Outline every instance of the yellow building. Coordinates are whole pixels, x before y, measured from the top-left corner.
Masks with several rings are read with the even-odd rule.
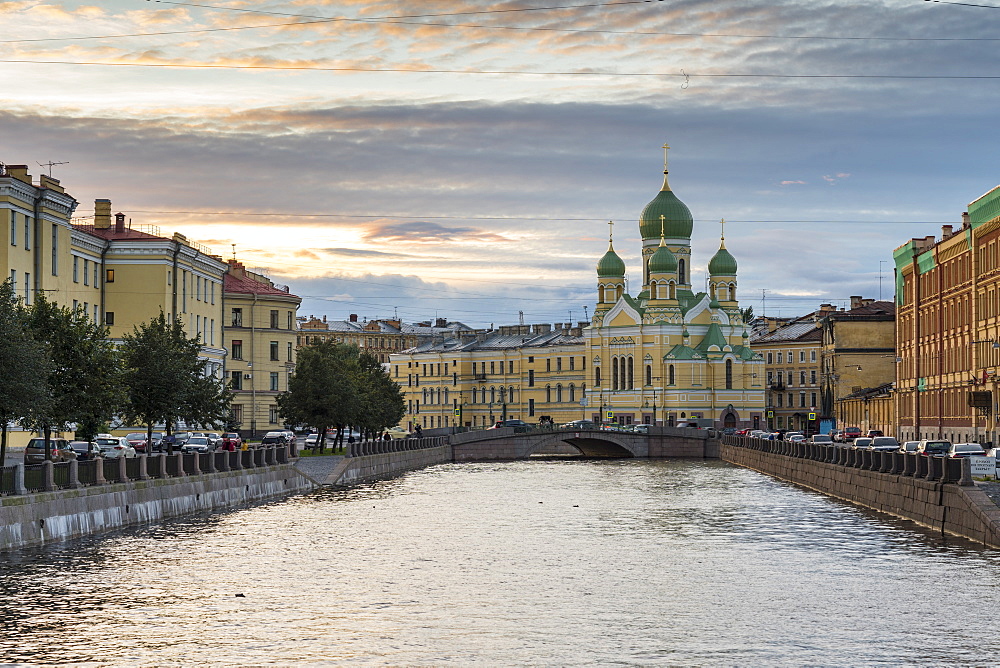
[[[314,316],[301,320],[299,327],[298,346],[329,340],[338,343],[352,344],[376,356],[378,360],[384,364],[389,363],[389,356],[418,345],[421,338],[417,331],[419,327],[407,325],[396,319],[388,320],[376,319],[359,322],[357,314],[351,314],[348,320],[344,321],[327,320],[325,315],[321,319]]]
[[[765,358],[767,396],[766,405],[767,428],[775,430],[795,430],[810,434],[818,432],[819,421],[809,421],[809,415],[818,412],[821,374],[822,331],[817,323],[825,314],[835,310],[832,305],[823,304],[817,312],[782,322],[772,318],[765,318],[766,328],[752,335],[751,342],[754,350]]]
[[[75,287],[71,281],[70,250],[72,233],[71,218],[78,202],[65,192],[59,181],[46,175],[40,176],[37,184],[33,184],[26,165],[0,165],[0,220],[6,253],[0,253],[0,277],[10,279],[17,294],[31,304],[37,295],[44,293],[49,300],[70,307]],[[98,303],[91,296],[89,302]]]
[[[496,330],[456,331],[449,335],[440,334],[390,359],[390,375],[402,388],[407,412],[404,425],[410,428],[419,425],[425,429],[458,426],[481,428],[502,420],[517,419],[533,424],[549,419],[557,423],[583,418],[585,409],[581,404],[586,388],[586,363],[581,330],[567,322],[554,326],[546,324],[503,326]]]
[[[856,426],[860,428],[862,434],[867,434],[869,430],[880,430],[884,436],[897,436],[898,429],[895,413],[895,398],[894,383],[886,383],[876,387],[864,388],[836,400],[836,411],[839,418],[839,423],[844,426]]]
[[[689,208],[670,190],[665,156],[663,184],[659,193],[643,210],[639,223],[642,240],[642,290],[634,297],[626,293],[625,266],[609,241],[609,249],[597,266],[598,301],[589,327],[584,330],[589,366],[586,399],[592,418],[627,424],[641,422],[672,425],[696,419],[702,424],[725,428],[759,427],[764,424],[764,360],[749,348],[749,335],[737,302],[737,262],[722,243],[708,264],[708,292],[693,292],[690,238],[694,223]]]
[[[232,405],[232,423],[243,436],[256,437],[259,433],[283,428],[278,414],[277,395],[288,390],[288,380],[295,367],[297,336],[297,311],[301,298],[289,292],[287,286],[278,286],[265,276],[249,271],[237,260],[230,260],[224,282],[225,315],[225,345],[230,353],[227,369],[230,380],[230,388],[235,394]]]
[[[835,419],[837,428],[861,425],[847,423],[837,412],[837,399],[895,381],[895,305],[890,302],[851,296],[850,308],[827,312],[818,322],[822,331],[820,409],[821,417]]]

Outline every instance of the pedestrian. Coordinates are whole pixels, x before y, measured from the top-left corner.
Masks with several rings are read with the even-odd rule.
[[[348,443],[351,444],[355,443],[355,439],[353,435],[354,434],[349,434],[348,439]]]
[[[419,424],[415,426],[414,431],[414,436],[417,438],[422,438],[422,429],[420,425]]]
[[[389,441],[392,439],[391,438],[390,434],[386,431],[387,432],[384,432],[382,439],[384,441]]]

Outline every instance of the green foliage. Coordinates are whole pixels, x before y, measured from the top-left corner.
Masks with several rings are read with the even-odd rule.
[[[105,328],[87,318],[84,313],[59,306],[40,295],[27,310],[27,322],[36,339],[46,343],[51,362],[47,379],[48,399],[35,405],[25,417],[24,424],[46,431],[51,428],[66,429],[70,423],[87,424],[100,424],[109,421],[119,406],[124,395],[117,352],[107,337],[108,333]]]
[[[50,397],[49,384],[51,365],[45,344],[37,340],[29,326],[25,309],[16,296],[9,280],[0,284],[0,340],[4,341],[0,349],[0,375],[4,380],[0,387],[0,461],[6,456],[6,424],[11,421],[24,420],[33,410],[47,405]]]
[[[122,414],[127,422],[146,425],[149,434],[157,423],[172,423],[183,419],[186,423],[213,427],[224,424],[228,416],[232,394],[218,378],[204,375],[204,363],[200,358],[200,345],[197,339],[188,339],[180,319],[168,324],[162,312],[149,322],[133,327],[133,332],[123,336],[121,350],[123,373],[123,383],[127,390]]]
[[[752,305],[740,309],[741,316],[743,323],[749,323],[753,320],[754,316],[753,308]]]
[[[401,390],[390,378],[373,355],[359,352],[357,346],[324,341],[299,348],[295,372],[289,382],[289,390],[278,396],[279,411],[285,421],[294,424],[307,424],[319,429],[321,437],[320,448],[325,437],[326,428],[334,426],[352,425],[363,431],[373,433],[397,424],[405,412]]]

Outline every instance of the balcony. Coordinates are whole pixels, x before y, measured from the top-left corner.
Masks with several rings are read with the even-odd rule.
[[[784,391],[787,387],[781,382],[772,382],[769,386],[770,391]]]

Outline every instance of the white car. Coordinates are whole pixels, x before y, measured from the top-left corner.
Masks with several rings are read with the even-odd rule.
[[[307,447],[314,447],[318,444],[319,438],[319,433],[312,433],[306,436],[304,444]]]
[[[136,451],[126,438],[102,434],[97,437],[95,441],[100,448],[102,456],[106,459],[111,459],[124,457],[129,458],[133,458],[137,456]]]
[[[985,456],[985,451],[979,443],[957,443],[952,445],[947,455],[948,457],[955,458],[959,458],[971,456]]]
[[[893,437],[883,437],[873,437],[871,443],[868,447],[868,450],[889,452],[898,451],[900,446],[897,440]]]
[[[833,445],[833,440],[829,435],[823,434],[816,434],[811,437],[811,442],[815,444],[829,445]]]
[[[850,445],[850,448],[856,450],[865,450],[869,449],[872,444],[874,439],[869,437],[860,437],[853,440]]]
[[[796,433],[798,434],[793,434],[789,436],[787,434],[785,440],[795,443],[802,442],[806,442],[806,438],[804,435]]]
[[[916,453],[919,445],[921,441],[908,441],[903,443],[900,447],[900,451],[904,453]]]

